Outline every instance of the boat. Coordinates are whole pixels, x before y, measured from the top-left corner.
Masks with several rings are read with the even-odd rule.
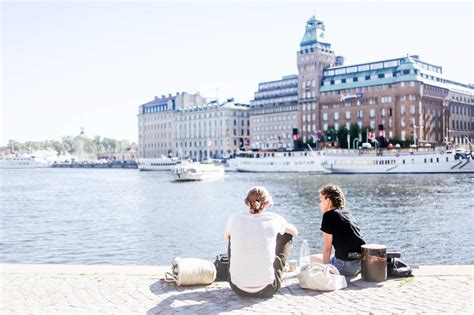
[[[0,169],[26,169],[43,168],[50,167],[58,158],[56,150],[39,150],[30,154],[26,154],[20,155],[17,154],[4,156],[0,156]]]
[[[321,159],[324,154],[324,151],[247,151],[243,152],[239,152],[233,160],[229,164],[239,172],[246,172],[269,173],[279,172],[286,173],[295,173],[302,172],[306,173],[310,172],[319,173],[323,173],[324,170],[321,166]]]
[[[320,165],[325,169],[325,173],[348,174],[387,174],[408,173],[412,174],[419,173],[474,173],[474,164],[472,151],[458,150],[412,149],[408,151],[396,150],[338,150],[333,152],[327,150]]]
[[[222,178],[225,176],[224,166],[216,164],[212,161],[206,161],[201,163],[192,161],[186,160],[177,165],[172,168],[171,173],[173,174],[175,181],[197,181]]]
[[[175,166],[181,162],[176,158],[174,157],[168,157],[162,156],[159,158],[140,158],[138,161],[138,169],[141,171],[169,171]]]

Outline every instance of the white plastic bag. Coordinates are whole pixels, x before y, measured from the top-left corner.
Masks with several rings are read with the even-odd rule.
[[[345,277],[340,275],[340,274],[336,267],[330,264],[326,265],[326,264],[313,263],[303,266],[298,276],[298,281],[301,288],[307,289],[323,291],[332,291],[342,289],[347,287],[347,283]]]

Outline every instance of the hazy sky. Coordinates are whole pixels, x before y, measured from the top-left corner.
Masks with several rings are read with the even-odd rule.
[[[306,22],[313,14],[325,22],[326,34],[336,54],[344,56],[347,64],[375,61],[380,59],[401,57],[407,54],[418,54],[422,60],[442,66],[446,78],[464,83],[473,83],[473,7],[470,2],[360,1],[259,1],[210,2],[184,1],[173,2],[77,1],[7,1],[1,3],[1,145],[5,145],[11,138],[19,141],[57,139],[65,135],[77,135],[83,126],[88,136],[97,135],[137,141],[137,107],[159,95],[180,91],[199,92],[204,96],[223,99],[232,97],[241,102],[249,102],[261,81],[275,80],[289,74],[297,74],[296,55]]]

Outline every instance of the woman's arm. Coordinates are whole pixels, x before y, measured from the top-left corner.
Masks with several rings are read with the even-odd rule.
[[[333,236],[334,235],[323,232],[323,259],[322,263],[324,264],[328,264],[331,254],[332,246]]]
[[[298,235],[298,231],[296,227],[292,224],[288,224],[285,230],[285,233],[287,233],[293,236],[297,236]]]

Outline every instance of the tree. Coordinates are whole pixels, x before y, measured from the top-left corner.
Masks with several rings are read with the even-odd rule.
[[[354,141],[354,139],[359,138],[360,129],[358,124],[356,122],[355,124],[351,124],[350,127],[349,133],[350,135],[351,141]],[[359,139],[359,143],[362,142],[362,139]]]
[[[339,128],[337,132],[337,138],[339,142],[339,147],[342,148],[348,148],[347,135],[348,137],[349,131],[345,126],[343,126]]]

